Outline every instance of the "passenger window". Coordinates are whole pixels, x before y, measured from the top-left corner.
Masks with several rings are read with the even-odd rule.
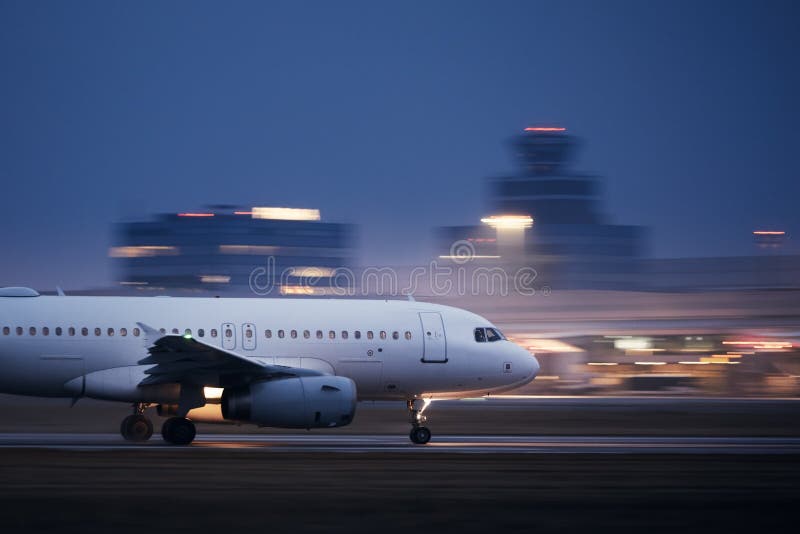
[[[392,337],[394,340],[398,340],[399,338],[399,332],[395,331],[392,333]]]
[[[134,337],[139,337],[140,333],[140,329],[137,327],[133,329],[133,333]]]
[[[113,337],[114,335],[114,329],[112,328],[108,328],[107,332],[109,337]]]
[[[7,327],[3,327],[3,335],[7,336],[8,335],[10,334],[10,328],[6,326]]]
[[[69,326],[68,331],[69,336],[75,336],[76,331],[74,327],[70,327]]]
[[[251,328],[246,328],[245,331],[245,337],[248,339],[252,339],[253,335],[253,332]]]
[[[321,330],[317,330],[316,333],[316,338],[318,339],[322,339],[323,337],[323,332]]]
[[[265,337],[268,339],[272,337],[272,331],[270,329],[266,329],[268,330],[265,330]]]
[[[380,331],[380,339],[385,340],[387,335],[385,331]]]
[[[278,333],[278,338],[279,338],[283,339],[285,334],[284,335],[284,330],[278,330],[277,335]]]
[[[180,331],[176,328],[173,328],[171,331],[172,334],[178,334],[179,332]]]
[[[486,328],[486,337],[487,341],[491,342],[498,341],[503,339],[499,332],[493,328]]]
[[[63,332],[63,331],[61,327],[57,327],[55,330],[56,337],[57,336],[61,336]]]
[[[367,339],[372,340],[374,336],[372,331],[367,331]]]
[[[361,332],[358,330],[357,329],[354,333],[354,338],[358,340],[359,339],[361,338]]]
[[[191,336],[192,334],[192,333],[191,329],[187,329],[189,328],[185,329],[184,334],[186,336]],[[252,333],[251,334],[252,336]]]
[[[290,334],[291,338],[296,339],[298,335],[298,334],[297,330],[291,330]]]
[[[162,335],[165,334],[166,334],[166,329],[164,328],[160,328],[159,331]]]
[[[310,337],[310,331],[308,330],[304,330],[303,332],[303,336],[305,339],[309,339]]]
[[[29,330],[29,335],[31,336],[35,336],[36,334],[36,327],[30,327]]]
[[[94,335],[97,337],[101,336],[102,332],[101,329],[96,327],[95,329],[94,327]]]
[[[88,328],[86,327],[82,327],[81,330],[81,335],[84,336],[88,336]]]
[[[44,336],[48,336],[49,334],[49,327],[43,327],[42,329],[42,333]]]
[[[200,328],[202,329],[198,329],[197,334],[198,332],[198,337],[203,338],[205,334],[205,333],[204,329]]]
[[[484,342],[486,341],[486,337],[485,332],[483,328],[475,328],[474,333],[474,337],[476,342]]]
[[[211,329],[210,331],[210,335],[212,338],[216,338],[218,335],[218,333],[216,329]]]
[[[21,327],[16,327],[16,334],[19,336],[23,335],[23,328]]]
[[[123,328],[120,328],[120,332],[119,330],[120,336],[125,337],[127,336],[127,328]]]
[[[233,334],[232,329],[228,328],[226,328],[225,331],[225,337],[228,338],[232,338]]]
[[[406,340],[410,340],[412,339],[412,335],[410,331],[406,331],[405,334],[405,338]]]
[[[335,339],[336,336],[335,331],[331,330],[330,330],[328,335],[329,339]]]
[[[347,331],[345,330],[346,331],[342,331],[341,334],[342,339],[348,339],[349,335]]]

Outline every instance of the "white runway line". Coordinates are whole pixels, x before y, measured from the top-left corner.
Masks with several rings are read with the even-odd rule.
[[[199,436],[191,447],[168,446],[156,436],[149,442],[142,444],[127,443],[117,434],[32,433],[0,434],[0,449],[40,449],[102,451],[107,450],[149,451],[162,450],[180,451],[213,450],[232,450],[274,452],[343,452],[352,453],[375,452],[410,453],[530,453],[649,454],[659,453],[680,454],[800,454],[800,438],[726,437],[678,437],[540,436],[513,436],[507,435],[483,436],[449,435],[435,436],[427,446],[412,445],[406,436],[391,435],[267,434],[212,434]]]

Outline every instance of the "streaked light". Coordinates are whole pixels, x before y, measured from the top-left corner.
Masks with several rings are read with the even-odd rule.
[[[652,343],[650,338],[639,338],[627,337],[625,338],[619,338],[614,340],[614,348],[621,350],[652,350]]]
[[[111,247],[109,250],[109,256],[116,258],[133,258],[159,256],[173,256],[179,254],[179,248],[172,246],[151,246],[131,246]]]
[[[245,215],[250,216],[252,215],[252,211],[234,211],[234,215]]]
[[[292,286],[288,285],[280,286],[280,292],[284,295],[319,295],[324,294],[323,288],[319,288],[311,286],[303,285],[298,285]]]
[[[297,266],[295,267],[290,267],[288,272],[290,276],[310,278],[328,278],[333,277],[336,273],[335,269],[327,267],[303,266]]]
[[[449,255],[440,255],[439,258],[442,259],[454,259],[458,260],[471,259],[498,259],[502,257],[498,255],[471,255],[467,256]]]
[[[587,365],[592,366],[617,366],[618,364],[619,363],[611,362],[588,362]]]
[[[636,365],[646,365],[655,366],[666,365],[667,362],[655,361],[651,362],[641,361],[637,361],[633,363]]]
[[[277,253],[280,249],[280,247],[274,246],[250,245],[219,245],[219,252],[224,254],[247,255],[269,255]]]
[[[131,286],[135,286],[148,285],[149,283],[150,282],[138,281],[123,281],[119,282],[120,285]]]
[[[216,215],[213,213],[195,213],[185,212],[176,214],[180,217],[213,217]]]
[[[786,235],[786,231],[753,231],[754,236],[755,235],[774,236]]]
[[[481,222],[497,229],[521,229],[530,228],[533,224],[533,218],[527,215],[498,215],[482,218]]]
[[[199,280],[204,283],[226,284],[230,282],[231,276],[223,275],[202,275]]]
[[[518,343],[530,351],[538,354],[545,353],[579,353],[583,352],[583,349],[556,339],[547,339],[527,338],[519,335],[520,338]]]
[[[560,376],[554,375],[538,375],[540,376],[536,376],[536,380],[560,380]]]
[[[560,127],[526,127],[523,131],[530,132],[562,132],[566,131],[566,128]]]
[[[707,361],[706,361],[680,361],[677,363],[684,365],[706,365],[711,363]]]
[[[310,209],[279,207],[252,207],[252,218],[257,219],[297,220],[306,221],[319,221],[321,217],[319,209]]]

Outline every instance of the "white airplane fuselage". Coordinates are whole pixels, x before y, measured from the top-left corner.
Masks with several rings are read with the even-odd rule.
[[[164,333],[186,335],[264,364],[312,369],[323,374],[348,377],[355,382],[358,400],[377,400],[466,397],[511,389],[533,380],[539,368],[537,360],[524,349],[505,339],[494,342],[476,342],[475,328],[494,327],[482,317],[457,308],[412,301],[132,297],[14,296],[0,298],[0,392],[23,395],[79,398],[83,396],[125,402],[156,403],[178,402],[166,388],[142,388],[137,386],[149,366],[138,363],[148,355],[148,343],[138,324],[147,325]],[[225,387],[212,381],[205,386]]]

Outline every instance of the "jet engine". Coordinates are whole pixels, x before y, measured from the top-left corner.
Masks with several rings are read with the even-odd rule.
[[[313,376],[306,377],[279,379],[253,383],[241,388],[226,388],[222,394],[221,403],[222,414],[225,419],[252,423],[264,426],[286,428],[312,428],[345,426],[353,420],[356,404],[356,385],[350,378],[335,376]]]

